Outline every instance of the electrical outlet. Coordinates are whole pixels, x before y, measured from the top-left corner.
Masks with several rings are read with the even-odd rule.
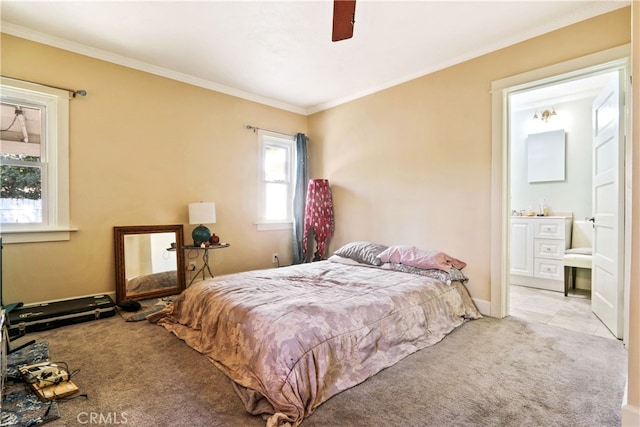
[[[196,269],[196,265],[195,261],[190,261],[188,265],[187,266],[187,271],[195,271]]]
[[[278,253],[277,255],[277,253],[273,253],[272,256],[272,263],[276,264],[279,263]]]

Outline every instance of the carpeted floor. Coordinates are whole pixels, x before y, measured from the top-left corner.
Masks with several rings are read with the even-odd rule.
[[[466,323],[438,344],[414,354],[357,386],[343,392],[321,405],[302,425],[310,426],[519,426],[620,426],[620,413],[628,356],[621,342],[511,318],[501,319],[487,318]],[[137,426],[264,426],[264,420],[247,414],[228,380],[208,360],[160,327],[146,322],[128,322],[115,317],[33,334],[28,337],[49,342],[52,359],[68,362],[70,369],[81,369],[73,379],[85,396],[59,403],[61,419],[50,422],[50,426],[86,425],[91,416],[104,421]]]

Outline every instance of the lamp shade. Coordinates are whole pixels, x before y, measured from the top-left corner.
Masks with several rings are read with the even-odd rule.
[[[202,224],[211,224],[216,223],[216,219],[215,202],[197,202],[189,204],[189,224],[200,224],[192,231],[192,237],[194,242],[194,246],[199,246],[209,241],[212,235],[210,230]]]
[[[189,224],[212,224],[216,223],[216,217],[215,202],[197,202],[195,203],[189,203],[188,207],[189,209]]]

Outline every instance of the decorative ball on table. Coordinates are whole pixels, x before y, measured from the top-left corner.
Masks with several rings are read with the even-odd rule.
[[[209,243],[212,245],[218,245],[220,241],[219,235],[218,237],[215,233],[212,233],[211,238],[210,236]]]
[[[199,225],[194,229],[192,233],[192,237],[194,242],[194,246],[200,246],[203,242],[208,242],[212,236],[210,231],[207,227],[203,225]]]

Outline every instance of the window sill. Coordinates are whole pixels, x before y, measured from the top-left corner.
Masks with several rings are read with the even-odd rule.
[[[255,223],[257,231],[263,231],[282,230],[293,229],[293,222],[259,222]]]
[[[17,229],[11,230],[3,229],[1,233],[3,237],[3,244],[22,243],[53,242],[51,241],[66,241],[70,240],[70,233],[79,230],[76,228],[56,228],[54,229]]]

